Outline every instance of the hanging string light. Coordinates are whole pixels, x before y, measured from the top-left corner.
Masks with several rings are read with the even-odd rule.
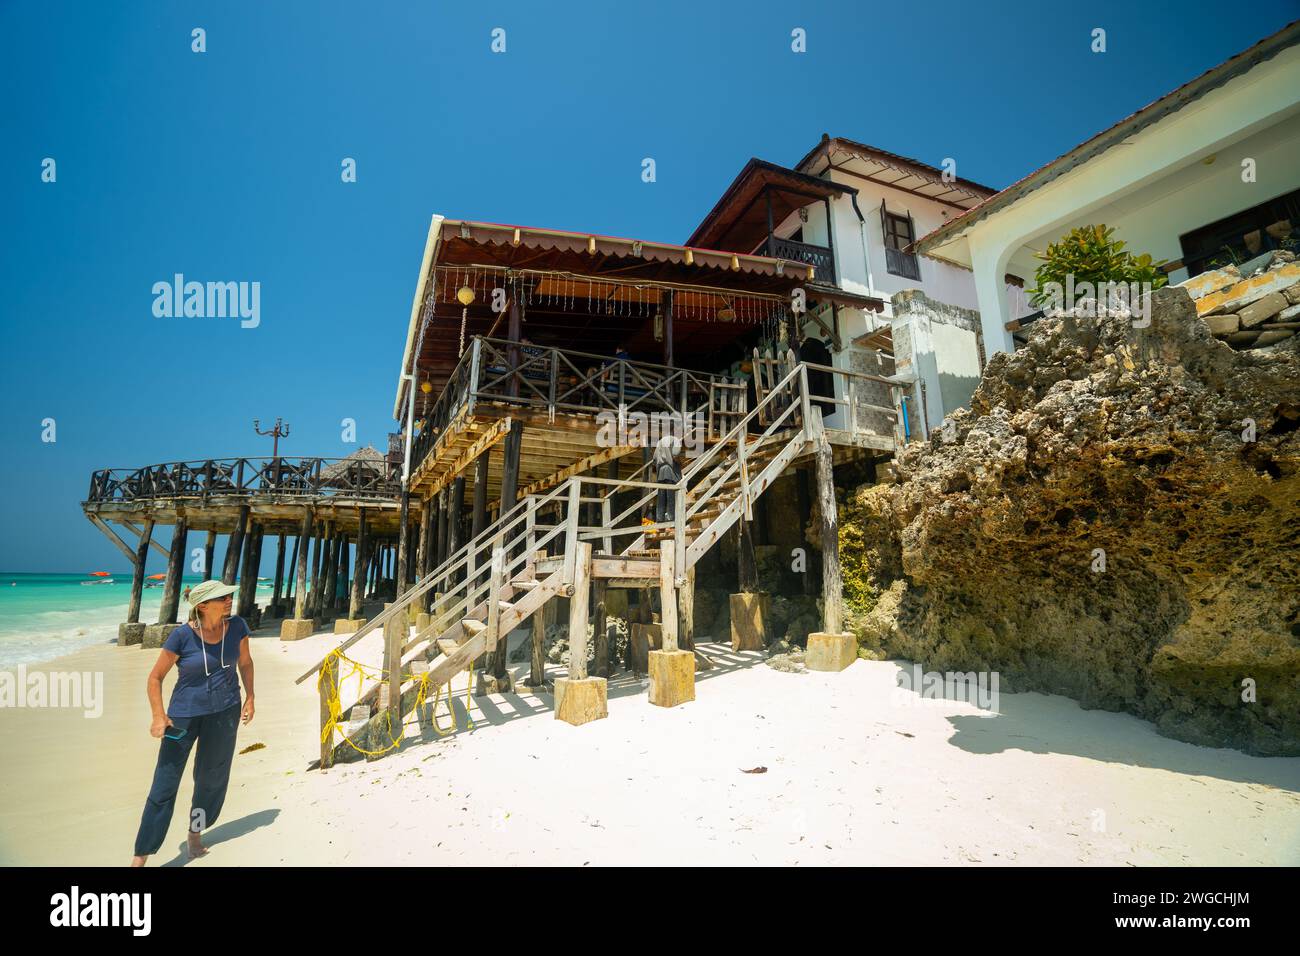
[[[467,323],[468,306],[474,302],[476,297],[475,291],[467,282],[459,288],[456,294],[458,302],[463,305],[460,333],[458,357],[464,354]]]

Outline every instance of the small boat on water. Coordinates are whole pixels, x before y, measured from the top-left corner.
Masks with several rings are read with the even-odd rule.
[[[83,581],[79,583],[84,585],[107,584],[111,584],[115,583],[111,576],[111,573],[106,571],[89,572],[89,576],[96,580]]]

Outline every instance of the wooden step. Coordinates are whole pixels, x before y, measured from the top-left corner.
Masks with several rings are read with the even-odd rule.
[[[520,590],[530,590],[539,586],[540,582],[535,579],[523,579],[521,580],[513,580],[509,582],[511,587]]]

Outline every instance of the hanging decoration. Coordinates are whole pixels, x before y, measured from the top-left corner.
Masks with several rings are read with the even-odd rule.
[[[671,288],[675,294],[674,312],[680,320],[753,324],[762,324],[766,338],[776,341],[778,318],[786,298],[768,293],[746,293],[720,288],[600,278],[566,272],[538,270],[515,270],[497,266],[436,266],[443,281],[435,301],[455,290],[455,301],[462,306],[460,354],[464,352],[469,306],[489,299],[495,288],[505,288],[521,303],[572,313],[583,298],[581,309],[589,314],[623,318],[640,318],[654,321],[656,341],[662,341],[663,316],[660,310],[660,291]]]

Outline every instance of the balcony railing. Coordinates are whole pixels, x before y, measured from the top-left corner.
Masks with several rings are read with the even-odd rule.
[[[385,460],[306,458],[232,458],[158,464],[135,469],[105,469],[94,472],[86,502],[95,504],[176,498],[205,500],[211,497],[244,497],[259,496],[359,498],[396,500],[400,492],[400,466],[395,467]]]
[[[475,406],[483,401],[559,413],[670,413],[680,416],[704,414],[737,387],[724,376],[571,350],[520,344],[478,336],[464,353],[438,400],[423,418],[424,424],[413,442],[411,468],[413,473],[445,432],[463,415],[473,414]]]
[[[815,266],[815,281],[830,285],[836,284],[836,276],[833,252],[830,248],[769,236],[763,247],[762,255],[804,263]]]
[[[885,247],[887,269],[890,274],[913,280],[920,281],[920,272],[918,258],[913,254],[909,254],[896,249]]]

